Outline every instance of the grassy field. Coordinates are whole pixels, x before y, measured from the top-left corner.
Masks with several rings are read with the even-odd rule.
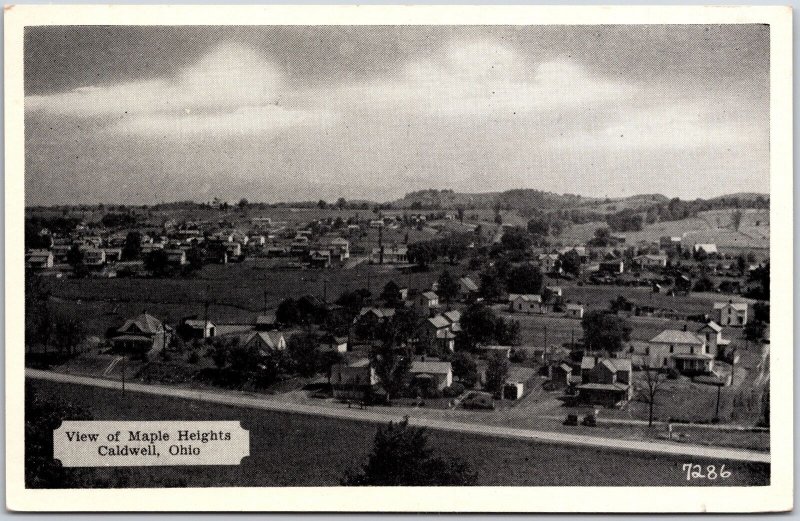
[[[80,487],[333,486],[338,485],[346,470],[361,468],[371,448],[375,428],[372,424],[317,417],[260,411],[130,393],[122,400],[119,392],[108,390],[38,381],[32,381],[35,390],[45,396],[58,396],[63,400],[89,409],[97,420],[239,420],[251,433],[251,456],[238,466],[188,467],[133,467],[113,469],[91,468],[69,470],[70,478]],[[468,435],[430,431],[430,442],[438,452],[466,459],[478,475],[478,485],[539,486],[678,486],[694,485],[758,486],[769,484],[770,465],[715,461],[706,463],[723,464],[733,473],[727,481],[687,482],[682,467],[686,459],[599,449],[551,445]]]
[[[89,334],[102,335],[108,327],[146,310],[171,324],[190,314],[203,315],[206,298],[211,302],[209,313],[210,319],[215,322],[252,322],[265,305],[265,292],[267,309],[274,309],[282,299],[291,296],[296,298],[308,293],[323,298],[327,284],[327,299],[333,301],[344,292],[369,287],[375,297],[379,296],[385,284],[391,280],[414,289],[428,288],[446,266],[442,265],[432,266],[430,271],[417,273],[402,273],[393,267],[362,264],[348,270],[269,270],[259,259],[239,264],[206,266],[193,278],[81,279],[53,279],[49,281],[56,308],[67,314],[80,317]],[[462,272],[459,267],[447,266],[454,274]]]

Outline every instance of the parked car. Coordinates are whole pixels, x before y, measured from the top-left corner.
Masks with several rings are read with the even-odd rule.
[[[566,418],[563,423],[563,425],[570,426],[577,426],[578,424],[578,416],[575,414],[568,414]]]
[[[490,393],[480,392],[470,392],[462,402],[462,406],[467,409],[480,409],[493,410],[495,407],[493,398]]]
[[[584,418],[581,424],[585,426],[596,427],[597,423],[596,415],[592,414],[587,414]]]

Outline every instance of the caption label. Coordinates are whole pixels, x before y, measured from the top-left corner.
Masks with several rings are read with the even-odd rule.
[[[239,465],[242,458],[249,456],[249,431],[243,429],[238,421],[64,421],[60,427],[53,432],[54,448],[54,459],[60,460],[64,467],[154,466],[185,465]]]

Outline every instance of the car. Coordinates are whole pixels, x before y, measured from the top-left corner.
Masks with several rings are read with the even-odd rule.
[[[597,419],[595,415],[593,414],[589,414],[584,417],[584,418],[582,422],[582,425],[586,426],[595,427],[597,426]]]
[[[492,410],[495,408],[493,396],[489,393],[481,392],[470,392],[462,402],[462,407],[468,409],[477,409]]]
[[[566,418],[563,423],[563,425],[570,426],[577,426],[578,424],[578,416],[575,414],[568,414]]]

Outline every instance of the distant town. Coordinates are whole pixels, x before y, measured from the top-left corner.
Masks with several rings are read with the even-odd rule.
[[[765,452],[769,450],[769,197],[748,193],[692,202],[655,195],[610,199],[586,198],[520,190],[491,194],[463,194],[427,189],[391,203],[331,201],[273,204],[213,201],[131,206],[118,204],[27,208],[26,215],[26,363],[29,368],[104,380],[225,392],[246,392],[279,402],[288,409],[310,406],[339,410],[388,411],[480,425],[515,426],[557,433],[589,433],[615,440],[654,440],[660,443],[687,443]]]

